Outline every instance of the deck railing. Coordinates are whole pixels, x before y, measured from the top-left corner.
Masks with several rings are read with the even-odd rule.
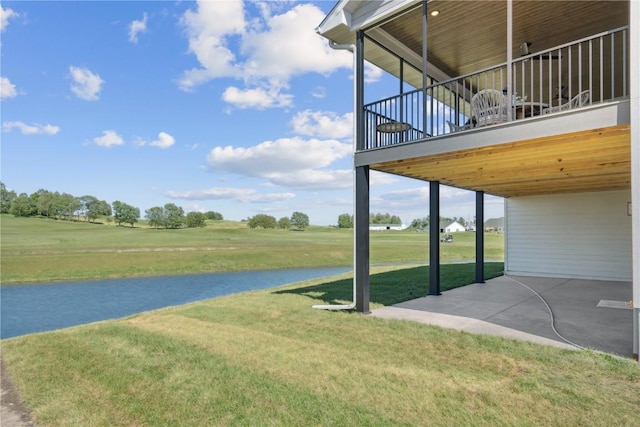
[[[365,133],[365,150],[437,136],[459,131],[474,130],[475,121],[471,108],[471,98],[482,89],[495,89],[503,92],[508,108],[509,121],[564,111],[629,96],[628,67],[628,27],[623,27],[515,59],[511,62],[512,84],[509,88],[507,76],[507,63],[430,85],[425,88],[411,91],[368,104],[364,106]],[[577,102],[577,96],[581,94],[584,102]]]

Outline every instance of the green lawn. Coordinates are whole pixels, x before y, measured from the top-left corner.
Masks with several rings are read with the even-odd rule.
[[[313,304],[344,303],[351,297],[351,282],[346,275],[271,289],[239,294],[58,331],[2,340],[2,355],[17,387],[39,426],[209,426],[213,425],[298,426],[321,425],[352,426],[493,426],[502,425],[525,426],[637,426],[640,403],[640,369],[634,361],[589,351],[572,351],[494,337],[475,335],[405,321],[385,320],[348,312],[331,312],[311,309]],[[374,274],[371,286],[372,308],[406,299],[408,292],[424,292],[426,266]],[[472,265],[446,265],[442,274],[453,279],[473,273]]]
[[[1,263],[0,282],[4,284],[33,282],[200,273],[257,269],[273,269],[351,265],[353,257],[353,230],[338,229],[331,227],[310,227],[303,232],[276,230],[251,230],[244,223],[227,221],[211,222],[203,229],[156,230],[143,226],[133,228],[35,218],[18,218],[3,214],[0,218],[1,234]],[[428,263],[428,234],[408,231],[371,232],[371,263],[376,264]],[[457,233],[454,242],[441,245],[441,263],[473,262],[475,254],[474,233]],[[486,260],[503,261],[503,236],[499,234],[487,234],[485,240]]]
[[[311,309],[314,304],[343,304],[351,300],[352,280],[346,275],[225,297],[57,331],[2,340],[2,357],[20,394],[39,426],[87,426],[334,425],[338,426],[565,425],[637,425],[640,402],[640,369],[634,361],[589,351],[574,351],[454,331],[410,322],[380,319],[349,312],[330,312]],[[158,230],[4,216],[2,220],[2,283],[288,267],[350,265],[352,261],[352,231],[312,226],[308,231],[250,230],[242,223],[218,222],[196,230]],[[372,268],[371,309],[426,295],[428,288],[428,255],[428,235],[422,232],[371,232],[371,262],[391,265]],[[452,244],[441,244],[442,290],[474,282],[474,233],[459,233]],[[503,236],[486,235],[487,259],[486,278],[502,274]],[[399,263],[416,263],[415,267],[398,269]]]

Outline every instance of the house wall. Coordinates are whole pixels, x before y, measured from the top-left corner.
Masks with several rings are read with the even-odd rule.
[[[512,198],[506,200],[505,274],[565,277],[629,281],[632,277],[632,229],[631,218],[628,214],[628,203],[631,199],[630,191],[601,192]]]

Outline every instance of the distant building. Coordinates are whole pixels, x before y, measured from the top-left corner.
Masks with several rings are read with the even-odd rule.
[[[504,228],[504,217],[500,217],[502,218],[493,218],[486,221],[485,220],[484,226],[485,232],[503,232]]]
[[[442,233],[450,233],[455,232],[466,231],[465,227],[460,224],[460,223],[456,221],[450,222],[452,221],[441,221],[439,226],[441,234]]]
[[[397,230],[405,230],[408,226],[404,224],[370,224],[369,226],[369,230],[372,231]]]

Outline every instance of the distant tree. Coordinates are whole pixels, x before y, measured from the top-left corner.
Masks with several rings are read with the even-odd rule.
[[[117,225],[126,224],[130,224],[133,228],[133,225],[137,222],[140,215],[139,208],[134,207],[125,203],[117,201],[112,202],[113,212],[114,219]]]
[[[70,220],[78,212],[81,207],[81,203],[77,198],[70,194],[66,193],[63,193],[56,197],[58,210],[57,214],[65,219]]]
[[[18,196],[12,200],[11,204],[10,213],[17,217],[27,217],[32,216],[36,214],[36,208],[32,202],[31,198],[24,193],[23,193]]]
[[[89,221],[89,214],[88,216],[89,207],[91,204],[97,201],[96,197],[90,195],[87,195],[76,198],[80,204],[78,211],[78,220],[81,216],[85,217],[85,220]]]
[[[341,228],[352,228],[354,227],[353,220],[353,216],[345,213],[338,216],[338,227]]]
[[[281,229],[287,229],[291,228],[291,220],[287,217],[283,217],[278,220],[278,227]]]
[[[205,214],[200,212],[189,212],[186,216],[185,221],[185,225],[189,228],[194,228],[205,227],[207,218]]]
[[[171,229],[176,229],[181,227],[184,223],[185,217],[183,208],[176,205],[172,203],[166,203],[164,207],[165,227]]]
[[[301,212],[293,212],[292,216],[291,217],[291,226],[295,229],[302,231],[307,227],[309,226],[309,216]]]
[[[466,226],[467,223],[463,217],[462,216],[458,218],[457,221],[458,222],[463,226]]]
[[[218,212],[213,211],[209,211],[205,213],[206,219],[213,220],[222,220],[224,219],[222,214]]]
[[[389,213],[381,214],[383,213],[377,213],[373,214],[370,214],[370,224],[402,224],[401,220],[398,216],[394,215],[390,215]]]
[[[263,214],[258,214],[248,219],[248,223],[247,223],[249,227],[253,229],[258,228],[262,228],[266,229],[271,228],[276,228],[277,224],[275,217],[269,215]]]
[[[37,203],[36,207],[37,209],[37,213],[40,215],[51,218],[55,216],[55,210],[56,212],[54,197],[54,193],[43,189],[37,190],[37,197],[36,195]]]
[[[421,218],[417,218],[412,221],[410,225],[410,228],[419,229],[421,230],[429,227],[429,216]]]
[[[112,210],[110,205],[105,201],[95,199],[89,204],[87,209],[86,216],[90,222],[94,221],[98,218],[102,216],[108,217],[112,215]]]
[[[145,218],[147,219],[150,226],[155,228],[164,227],[165,220],[164,219],[164,211],[162,207],[156,206],[145,210]]]
[[[9,213],[11,206],[13,200],[17,197],[16,193],[12,190],[8,190],[3,182],[0,182],[0,213]]]

